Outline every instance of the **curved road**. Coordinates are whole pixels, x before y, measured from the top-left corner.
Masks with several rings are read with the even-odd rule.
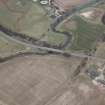
[[[71,7],[70,9],[70,10],[69,10],[66,12],[61,16],[57,18],[56,19],[51,25],[52,26],[50,26],[53,32],[65,35],[66,36],[66,40],[64,44],[63,44],[61,48],[65,48],[69,43],[70,45],[70,41],[72,44],[71,40],[72,41],[73,38],[74,40],[72,33],[71,31],[71,33],[64,31],[62,32],[56,29],[58,25],[68,18],[69,17],[76,13],[77,12],[81,10],[90,6],[91,5],[96,5],[100,3],[104,2],[104,0],[94,0],[82,6],[76,7],[75,7],[71,10]]]

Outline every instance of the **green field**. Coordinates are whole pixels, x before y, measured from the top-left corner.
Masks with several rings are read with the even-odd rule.
[[[105,30],[105,26],[101,24],[93,24],[81,18],[80,16],[76,15],[74,16],[69,20],[71,21],[75,21],[76,25],[76,28],[72,30],[71,28],[69,29],[70,28],[65,28],[64,25],[61,26],[61,30],[65,31],[72,32],[72,34],[74,38],[73,42],[72,43],[71,47],[68,47],[66,48],[67,50],[78,51],[88,52],[95,48],[95,45],[98,38],[101,37],[101,36]]]
[[[65,39],[65,35],[57,33],[55,33],[51,31],[50,30],[47,34],[48,42],[49,43],[52,45],[58,45],[59,47],[59,45],[64,43]]]
[[[35,38],[40,39],[41,36],[47,32],[50,25],[51,20],[50,19],[46,14],[45,10],[39,5],[37,4],[32,4],[32,5],[26,16],[22,19],[21,18],[20,25],[20,32],[23,33],[24,33],[30,36]]]
[[[29,36],[40,40],[41,41],[45,41],[50,44],[52,45],[56,45],[58,46],[64,43],[66,39],[65,35],[53,32],[50,29],[50,24],[52,23],[52,19],[48,16],[46,11],[44,7],[40,4],[37,2],[34,3],[34,2],[26,0],[21,0],[23,1],[18,3],[18,0],[11,0],[8,2],[8,6],[12,8],[8,9],[5,5],[0,4],[0,24],[4,25],[4,26],[9,28],[17,32],[23,33]],[[80,51],[86,51],[86,52],[90,51],[95,48],[96,41],[103,33],[105,29],[105,26],[102,24],[93,24],[93,23],[81,18],[80,16],[76,15],[75,15],[70,19],[68,21],[69,24],[65,27],[64,23],[62,26],[58,27],[60,31],[63,31],[72,32],[73,38],[72,44],[71,42],[70,45],[72,46],[67,46],[66,48],[67,50]],[[2,49],[2,46],[1,47]]]
[[[25,2],[23,3],[24,2],[20,3],[19,0],[12,0],[6,1],[8,0],[3,0],[1,1],[0,2],[0,24],[1,24],[13,30],[16,30],[17,29],[18,21],[26,12],[27,14],[27,12],[30,8],[32,4],[32,3],[27,0],[21,0]]]
[[[5,57],[13,55],[17,53],[27,51],[28,50],[25,46],[18,43],[12,41],[3,36],[4,35],[1,31],[0,34],[0,57]]]
[[[65,36],[63,34],[55,33],[50,30],[50,24],[52,23],[52,19],[48,16],[46,11],[44,7],[40,4],[37,2],[34,3],[34,2],[26,0],[20,0],[22,1],[20,5],[19,3],[17,6],[18,0],[10,0],[8,3],[9,9],[4,5],[3,4],[0,8],[0,24],[1,24],[6,27],[13,30],[14,31],[25,34],[28,36],[35,38],[39,40],[40,40],[44,41],[43,40],[52,45],[56,45],[59,46],[59,44],[63,44],[65,40]]]
[[[9,0],[9,2],[7,2],[8,6],[4,5],[1,2],[0,5],[0,24],[4,25],[4,26],[9,28],[13,30],[14,31],[15,31],[26,34],[32,37],[39,39],[48,29],[51,21],[49,17],[46,14],[46,12],[41,5],[36,2],[34,4],[32,1],[26,0],[20,0],[23,2],[19,2],[19,0]]]
[[[73,34],[74,34],[75,39],[72,45],[71,49],[76,50],[83,50],[88,51],[92,49],[93,48],[96,41],[103,33],[105,30],[105,26],[101,25],[95,25],[90,23],[83,20],[79,17],[76,17],[74,18],[77,23],[77,28],[74,32]]]

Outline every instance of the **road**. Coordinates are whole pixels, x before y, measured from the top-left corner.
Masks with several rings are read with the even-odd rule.
[[[72,33],[73,32],[68,32],[64,31],[62,32],[56,29],[57,27],[58,26],[62,24],[69,16],[70,19],[73,15],[74,14],[85,8],[86,8],[92,5],[96,5],[103,2],[105,0],[95,0],[91,1],[91,2],[86,4],[82,6],[74,7],[73,9],[69,8],[71,9],[66,12],[61,16],[55,19],[55,21],[51,24],[51,28],[53,32],[65,35],[66,36],[66,40],[64,44],[63,43],[62,48],[65,48],[69,43],[69,47],[71,42],[72,44],[73,38],[74,40]]]
[[[37,49],[44,50],[56,53],[60,54],[73,56],[83,58],[93,59],[96,60],[105,61],[105,59],[93,56],[85,55],[86,54],[74,53],[69,51],[65,51],[58,49],[53,48],[43,47],[37,45],[33,45],[28,43],[23,42],[14,38],[10,37],[6,35],[5,36],[5,37],[15,42],[19,43],[28,47],[30,47],[34,49]],[[4,36],[4,35],[3,34],[3,36]]]

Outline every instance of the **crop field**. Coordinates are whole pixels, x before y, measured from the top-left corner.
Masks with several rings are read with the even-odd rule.
[[[65,57],[58,55],[44,55],[46,56],[37,55],[35,56],[31,55],[29,56],[25,56],[17,57],[2,64],[0,64],[0,104],[7,105],[41,105],[44,103],[46,103],[50,105],[105,105],[105,99],[104,101],[105,93],[103,88],[102,90],[102,86],[99,85],[97,86],[93,84],[91,79],[83,72],[81,71],[78,76],[74,77],[73,74],[77,69],[83,60],[83,59],[78,58],[74,57]],[[90,65],[90,61],[88,61],[89,63]],[[85,67],[83,70],[86,69]]]
[[[8,105],[39,105],[42,103],[49,102],[53,95],[55,97],[59,90],[59,88],[62,89],[62,87],[67,87],[63,84],[69,79],[71,82],[73,72],[74,72],[81,62],[83,60],[78,58],[72,57],[69,58],[61,56],[53,55],[48,56],[48,55],[43,56],[39,56],[39,55],[34,56],[30,55],[32,56],[27,56],[15,58],[12,60],[6,62],[2,65],[1,63],[0,66],[0,100],[4,102]],[[69,81],[68,85],[70,83]],[[66,89],[64,88],[63,88],[64,90]],[[62,91],[61,92],[62,94]]]
[[[105,9],[105,2],[103,3],[102,3],[96,7],[102,8],[100,9]]]

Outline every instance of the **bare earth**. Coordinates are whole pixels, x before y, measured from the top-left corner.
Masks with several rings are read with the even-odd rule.
[[[75,70],[80,63],[81,61],[81,59],[73,58],[67,58],[60,56],[26,56],[24,57],[19,57],[4,63],[0,65],[0,100],[8,105],[41,105],[45,103],[51,99],[51,97],[55,96],[60,87],[61,88],[65,83],[68,79],[72,80],[70,78],[73,71],[74,70]],[[74,63],[75,61],[75,65]]]
[[[105,105],[104,92],[102,92],[98,90],[92,84],[87,77],[79,77],[75,81],[71,78],[73,73],[80,64],[82,60],[78,58],[72,57],[69,58],[61,56],[53,55],[37,56],[36,54],[35,56],[31,55],[32,56],[27,56],[15,58],[6,62],[2,64],[0,64],[0,98],[2,105]]]

